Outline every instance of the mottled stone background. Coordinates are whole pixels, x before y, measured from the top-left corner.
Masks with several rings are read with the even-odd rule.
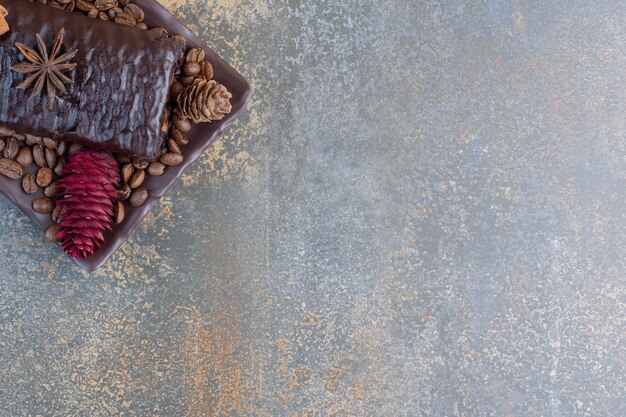
[[[168,0],[164,4],[251,81],[255,94],[247,112],[165,197],[133,236],[105,267],[89,277],[45,241],[42,233],[4,199],[0,199],[0,416],[261,416],[265,417],[378,416],[625,416],[626,240],[626,14],[625,2],[334,0]]]

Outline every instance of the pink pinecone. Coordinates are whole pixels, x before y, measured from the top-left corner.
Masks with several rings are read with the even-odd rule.
[[[62,176],[58,183],[57,194],[58,199],[56,203],[59,208],[59,230],[57,237],[64,251],[70,256],[76,258],[86,258],[100,248],[104,242],[103,232],[112,228],[114,205],[118,198],[117,187],[120,180],[119,165],[110,152],[87,149],[83,149],[70,156],[63,169]]]

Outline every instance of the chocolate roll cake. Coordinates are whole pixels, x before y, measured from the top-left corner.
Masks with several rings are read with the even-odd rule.
[[[0,125],[33,135],[88,144],[104,149],[149,160],[159,159],[168,128],[166,110],[171,81],[185,47],[181,40],[154,32],[110,23],[23,0],[1,0],[8,13],[6,18],[11,30],[0,37]]]

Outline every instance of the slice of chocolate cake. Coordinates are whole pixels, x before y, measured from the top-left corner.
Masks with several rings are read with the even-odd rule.
[[[168,122],[165,114],[172,77],[184,50],[184,42],[174,37],[164,37],[158,33],[110,23],[23,0],[1,0],[8,13],[6,20],[11,30],[0,37],[0,125],[34,135],[95,145],[100,148],[149,160],[158,160],[168,129]],[[40,77],[48,77],[45,83]]]

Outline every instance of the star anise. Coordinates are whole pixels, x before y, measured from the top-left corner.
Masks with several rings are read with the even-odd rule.
[[[77,64],[68,62],[77,54],[77,49],[72,50],[58,56],[63,43],[64,29],[61,29],[52,47],[50,55],[40,35],[36,34],[38,52],[17,41],[15,45],[18,49],[25,57],[28,62],[24,61],[11,67],[13,71],[30,75],[16,87],[25,90],[30,87],[33,82],[35,82],[34,89],[29,98],[30,99],[40,94],[45,84],[47,93],[50,110],[54,103],[57,89],[63,94],[68,93],[64,84],[71,84],[73,81],[61,72],[66,71],[74,70]]]

